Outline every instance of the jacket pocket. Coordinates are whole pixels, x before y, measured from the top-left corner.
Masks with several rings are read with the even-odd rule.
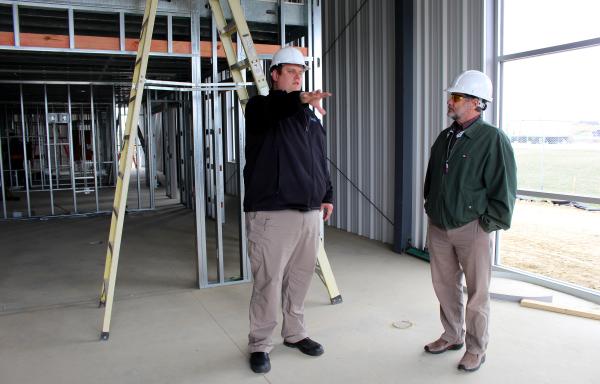
[[[462,222],[469,222],[476,219],[480,217],[483,212],[484,208],[484,202],[481,198],[485,199],[485,193],[483,190],[483,195],[480,191],[460,190],[460,205],[463,207],[457,207],[456,213],[457,217],[460,217]]]

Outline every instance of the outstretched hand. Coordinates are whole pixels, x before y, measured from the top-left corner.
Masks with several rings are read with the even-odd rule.
[[[332,96],[332,93],[328,92],[322,92],[321,90],[317,90],[312,92],[301,92],[300,95],[301,102],[304,104],[308,104],[314,107],[318,110],[321,115],[325,115],[326,112],[321,105],[321,100],[327,97]]]

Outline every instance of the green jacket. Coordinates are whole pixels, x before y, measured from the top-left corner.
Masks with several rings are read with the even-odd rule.
[[[508,137],[499,129],[487,123],[479,118],[460,135],[452,149],[447,153],[449,141],[452,137],[451,126],[443,131],[438,137],[432,147],[424,187],[425,210],[432,224],[445,229],[457,228],[477,219],[486,233],[510,227],[516,195],[516,165],[513,151]],[[447,170],[445,164],[448,160]]]

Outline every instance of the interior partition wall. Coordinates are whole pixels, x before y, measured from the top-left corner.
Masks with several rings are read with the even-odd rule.
[[[136,0],[115,1],[77,0],[66,2],[0,0],[0,47],[3,57],[0,67],[0,88],[13,90],[0,107],[6,109],[1,128],[2,216],[9,218],[108,213],[114,196],[115,176],[124,133],[131,78],[144,5]],[[250,73],[245,84],[233,84],[210,12],[203,2],[173,1],[159,3],[139,124],[128,196],[128,209],[144,210],[167,204],[181,204],[194,210],[198,287],[211,287],[249,281],[250,275],[246,249],[245,226],[242,204],[244,195],[243,179],[245,132],[243,114],[235,92],[237,87],[252,84]],[[300,47],[312,67],[306,74],[305,89],[322,88],[321,25],[321,0],[241,0],[258,54],[266,74],[273,53],[283,44]],[[236,44],[239,60],[245,58],[241,46]],[[20,148],[23,159],[20,164],[16,148]],[[225,17],[230,18],[230,11],[225,6]],[[47,22],[38,22],[42,15]]]
[[[2,217],[6,219],[102,213],[109,212],[112,206],[120,148],[123,141],[123,128],[125,117],[124,96],[115,93],[115,84],[106,84],[74,82],[20,82],[14,81],[1,83],[6,101],[0,102],[1,115],[0,126],[2,189]],[[148,132],[147,119],[141,119],[140,130],[141,134],[136,146],[131,192],[127,209],[136,210],[153,208],[153,200],[149,183],[155,173],[152,164],[144,154],[154,151],[155,141],[143,141]]]

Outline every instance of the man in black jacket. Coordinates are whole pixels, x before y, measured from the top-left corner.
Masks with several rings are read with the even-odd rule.
[[[331,95],[325,91],[301,92],[303,73],[307,68],[304,57],[298,49],[285,46],[274,55],[271,66],[272,89],[268,96],[257,96],[250,99],[246,108],[246,164],[244,170],[245,192],[244,204],[249,252],[254,282],[250,306],[249,352],[251,369],[259,374],[270,371],[269,353],[273,347],[271,335],[277,324],[278,307],[281,302],[283,314],[282,335],[285,345],[312,356],[321,355],[324,351],[322,346],[308,337],[304,323],[304,300],[314,273],[320,233],[320,219],[327,220],[333,211],[331,182],[326,162],[325,131],[319,120],[308,106],[313,105],[322,114],[326,114],[320,105],[322,99]]]

